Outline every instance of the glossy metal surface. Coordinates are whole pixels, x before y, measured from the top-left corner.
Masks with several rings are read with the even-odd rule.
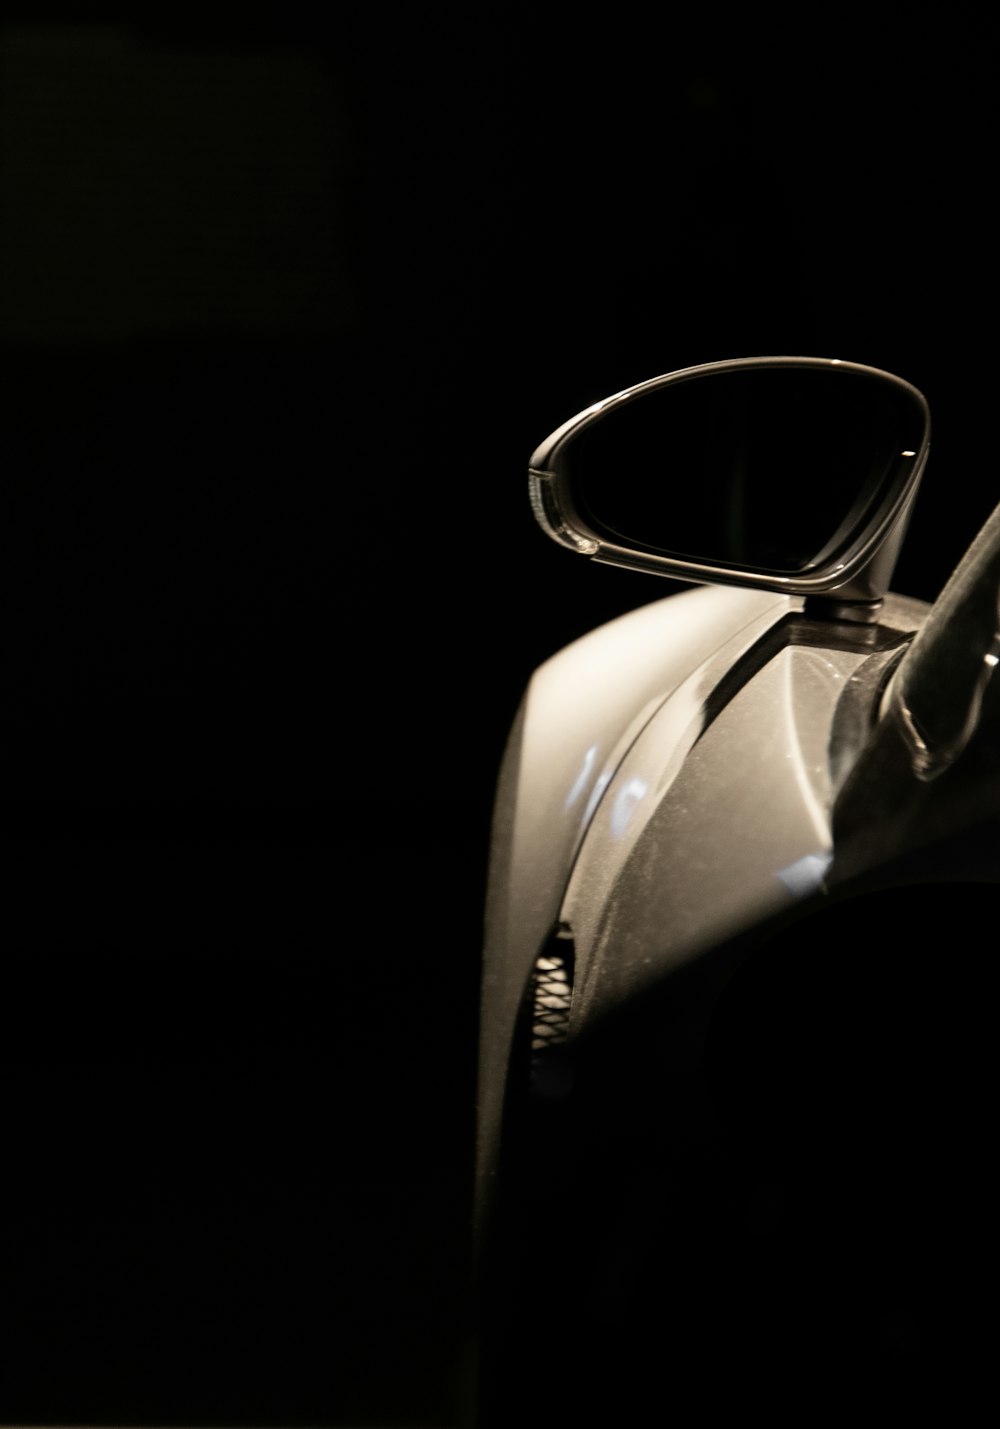
[[[532,678],[508,744],[499,779],[494,820],[485,935],[479,1095],[479,1175],[484,1183],[494,1174],[507,1063],[516,1016],[534,959],[558,922],[565,889],[580,842],[628,750],[667,700],[674,700],[668,722],[676,732],[678,748],[689,747],[700,731],[701,705],[727,670],[797,605],[784,596],[720,588],[683,591],[601,627],[554,656]]]
[[[487,912],[481,1031],[478,1174],[480,1219],[488,1216],[491,1182],[496,1173],[507,1067],[518,1012],[534,962],[556,926],[568,926],[577,948],[572,1030],[733,932],[820,888],[832,854],[831,813],[837,786],[868,733],[874,697],[863,697],[863,716],[846,754],[835,736],[859,675],[873,659],[874,632],[808,624],[817,645],[789,644],[788,621],[800,619],[795,601],[718,587],[683,592],[602,627],[549,660],[533,677],[508,746],[498,788]],[[882,643],[894,649],[918,628],[928,609],[923,603],[889,596],[884,613]]]
[[[659,713],[620,768],[578,857],[561,916],[574,933],[578,969],[573,1010],[574,1030],[717,943],[820,888],[831,857],[829,746],[834,713],[848,682],[868,656],[867,652],[788,647],[780,651],[740,689],[689,751],[673,728],[687,701],[678,695]]]
[[[928,607],[890,598],[882,650],[873,653],[860,638],[854,648],[788,643],[749,676],[706,728],[708,669],[701,669],[663,705],[632,746],[609,785],[576,860],[559,921],[574,937],[577,971],[571,1028],[573,1032],[711,947],[821,889],[833,858],[833,812],[835,793],[866,742],[874,702],[861,673],[869,666],[886,667],[894,654],[890,628],[898,631],[900,654],[905,634],[919,627]],[[847,709],[856,697],[864,714],[852,737],[847,731]]]
[[[583,1367],[574,1404],[615,1403],[637,1385],[668,1402],[681,1380],[699,1397],[719,1378],[727,1410],[785,1393],[799,1423],[802,1395],[843,1375],[855,1400],[863,1379],[856,1329],[913,1269],[899,1300],[913,1317],[907,1374],[938,1354],[965,1283],[952,1272],[954,1231],[977,1175],[960,1176],[949,1220],[928,1235],[951,1174],[939,1140],[960,1122],[954,1156],[977,1144],[984,1098],[962,1108],[988,1075],[968,1075],[970,1013],[990,1004],[980,993],[981,940],[957,935],[972,906],[989,927],[1000,863],[1000,507],[934,606],[888,593],[868,626],[855,622],[850,588],[843,607],[722,587],[679,594],[600,630],[548,662],[531,682],[504,762],[495,817],[483,997],[478,1209],[499,1310],[488,1372],[519,1413],[524,1362],[539,1350]],[[516,1025],[519,1006],[537,1012],[535,962],[561,969],[557,1081],[539,1082]],[[911,486],[863,576],[879,598],[914,493]],[[967,1348],[958,1335],[934,1372],[950,1386]],[[563,1294],[552,1334],[547,1294],[552,1279]],[[884,1384],[899,1385],[895,1369],[878,1351]],[[556,1385],[550,1422],[565,1408]],[[536,508],[552,494],[536,483]]]

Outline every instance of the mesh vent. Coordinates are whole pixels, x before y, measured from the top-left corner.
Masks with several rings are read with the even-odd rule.
[[[555,936],[535,963],[530,990],[530,1081],[534,1092],[548,1096],[562,1093],[562,1082],[566,1080],[560,1049],[568,1038],[573,988],[574,959],[572,938],[563,933]]]
[[[537,960],[534,971],[533,993],[532,1048],[533,1054],[557,1045],[565,1040],[568,1033],[572,991],[568,959],[548,953]]]

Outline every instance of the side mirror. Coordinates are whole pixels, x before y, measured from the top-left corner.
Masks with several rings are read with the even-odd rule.
[[[613,395],[563,424],[535,450],[530,464],[531,500],[537,519],[555,540],[598,561],[654,572],[687,581],[735,584],[804,596],[835,595],[836,602],[876,604],[884,596],[929,445],[929,409],[921,392],[900,378],[875,368],[831,359],[776,357],[719,362],[666,374]]]

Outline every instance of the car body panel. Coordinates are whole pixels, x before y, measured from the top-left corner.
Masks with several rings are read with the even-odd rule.
[[[583,1021],[646,978],[655,978],[671,960],[690,956],[725,930],[812,890],[829,860],[832,786],[828,754],[835,712],[853,676],[872,656],[873,629],[831,625],[809,646],[795,644],[783,626],[801,619],[801,600],[729,587],[703,587],[679,592],[604,625],[560,652],[535,672],[518,713],[501,769],[494,821],[482,994],[478,1161],[480,1217],[484,1216],[498,1159],[507,1070],[517,1017],[537,957],[556,928],[567,923],[578,945],[574,1019]],[[926,614],[924,603],[888,597],[883,627],[896,642],[907,640]],[[737,816],[745,820],[740,867],[730,866],[722,880],[711,850],[732,837]],[[704,855],[677,856],[699,839]],[[674,920],[670,937],[662,934],[668,904]],[[713,796],[705,799],[705,780],[714,781]],[[759,822],[768,805],[773,818]]]
[[[764,660],[706,725],[705,666],[662,705],[619,766],[577,856],[559,918],[574,942],[576,972],[571,1030],[579,1033],[595,1013],[605,1013],[698,954],[823,888],[833,857],[832,813],[836,792],[867,739],[877,702],[876,685],[901,654],[930,609],[924,603],[889,597],[875,651],[863,636],[854,642],[842,630],[836,644],[833,626],[826,644],[820,628],[809,627],[806,645],[791,641]],[[858,703],[855,728],[848,733],[844,707]]]
[[[772,593],[704,586],[678,592],[603,625],[556,654],[533,674],[515,721],[501,767],[494,815],[484,949],[479,1098],[479,1173],[482,1183],[494,1175],[509,1049],[524,989],[538,953],[558,922],[562,900],[575,857],[602,796],[635,739],[674,694],[692,717],[699,688],[706,697],[725,670],[802,602]]]
[[[537,957],[558,926],[572,934],[576,955],[573,1030],[737,929],[762,919],[820,888],[832,855],[831,813],[836,787],[831,754],[837,713],[872,659],[873,631],[832,626],[812,644],[788,643],[781,626],[800,617],[801,601],[726,587],[704,587],[681,592],[606,624],[560,652],[534,672],[508,743],[498,786],[486,923],[481,1036],[478,1165],[480,1222],[486,1217],[498,1162],[508,1065],[517,1017]],[[889,595],[884,608],[881,644],[903,648],[929,612],[924,602]],[[716,713],[710,707],[730,673],[748,659],[761,667],[735,684]],[[866,737],[876,697],[866,696],[856,744]],[[720,869],[717,855],[724,846],[728,863]]]
[[[594,1009],[602,1013],[736,931],[775,912],[820,887],[831,858],[829,744],[833,715],[846,683],[869,655],[859,651],[813,649],[790,645],[778,651],[730,701],[688,751],[670,728],[676,700],[672,698],[642,735],[619,770],[575,864],[562,915],[574,937],[576,968],[572,1030],[581,1029]]]
[[[483,980],[477,1204],[477,1256],[484,1330],[480,1401],[484,1426],[515,1421],[535,1387],[537,1355],[575,1370],[531,1402],[548,1422],[570,1417],[640,1418],[651,1402],[741,1412],[748,1402],[797,1424],[807,1403],[836,1386],[846,1413],[876,1380],[883,1394],[920,1408],[927,1385],[949,1402],[981,1317],[972,1308],[984,1214],[969,1214],[989,1096],[989,1006],[981,939],[966,929],[990,925],[1000,873],[1000,507],[990,519],[933,606],[887,590],[910,499],[867,569],[873,599],[726,603],[730,572],[712,590],[683,592],[603,628],[549,661],[530,682],[505,757],[495,810]],[[887,1305],[903,1328],[889,1346],[883,1331]],[[974,1254],[954,1254],[956,1232]]]

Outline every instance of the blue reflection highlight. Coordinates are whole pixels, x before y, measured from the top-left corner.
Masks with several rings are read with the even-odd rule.
[[[626,831],[635,809],[648,790],[648,784],[640,778],[634,776],[619,792],[615,798],[611,813],[611,832],[614,839],[619,839]]]
[[[831,850],[806,855],[778,872],[777,877],[795,897],[805,897],[814,892],[823,888],[825,875],[830,866],[833,856]]]

